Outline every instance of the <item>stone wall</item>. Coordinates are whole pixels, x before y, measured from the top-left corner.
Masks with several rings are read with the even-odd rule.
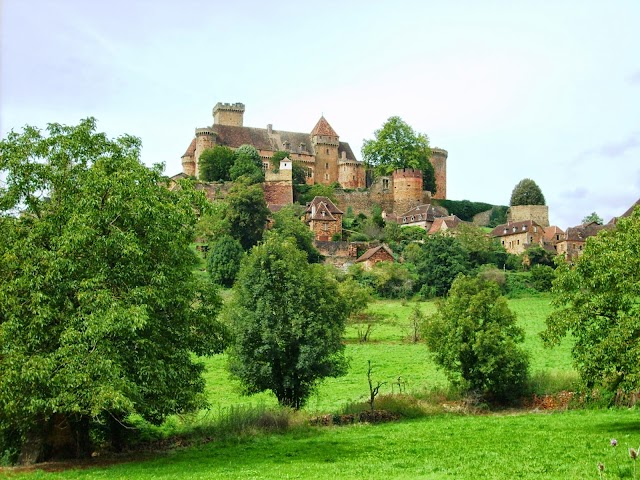
[[[434,168],[436,187],[436,192],[433,196],[434,199],[446,199],[446,188],[447,184],[446,179],[446,165],[448,156],[448,152],[446,150],[438,148],[432,148],[432,155],[430,160]]]
[[[543,227],[549,227],[549,219],[548,206],[544,205],[522,205],[520,206],[514,206],[510,207],[507,213],[507,218],[508,222],[514,222],[530,220],[534,221]]]

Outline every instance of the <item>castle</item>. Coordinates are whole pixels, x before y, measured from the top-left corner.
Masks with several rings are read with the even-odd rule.
[[[240,103],[217,103],[213,109],[213,126],[195,129],[195,136],[182,157],[183,174],[197,177],[199,173],[198,164],[199,157],[205,149],[220,145],[235,149],[244,144],[253,145],[258,151],[263,161],[265,171],[269,171],[269,160],[276,151],[287,151],[289,159],[305,167],[307,176],[307,184],[319,183],[329,185],[337,182],[345,189],[352,190],[370,187],[375,197],[379,197],[379,202],[400,213],[422,202],[424,197],[421,191],[416,191],[419,173],[408,169],[395,172],[392,176],[379,178],[375,184],[367,185],[367,177],[364,163],[356,158],[348,143],[340,141],[339,136],[322,115],[310,133],[292,132],[277,130],[270,124],[263,128],[246,127],[242,124],[246,105]],[[433,198],[446,199],[446,169],[447,151],[433,147],[430,160],[434,167],[436,180],[436,192]]]

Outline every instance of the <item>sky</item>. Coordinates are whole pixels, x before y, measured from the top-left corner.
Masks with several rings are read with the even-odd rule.
[[[44,128],[50,122],[74,125],[90,115],[111,138],[127,133],[143,139],[142,161],[149,165],[163,161],[168,176],[181,172],[180,159],[194,135],[195,128],[212,125],[212,107],[218,102],[245,103],[244,125],[309,133],[322,114],[361,160],[360,147],[390,116],[399,116],[417,132],[428,134],[431,145],[448,150],[447,198],[508,205],[513,187],[523,178],[531,178],[541,187],[549,206],[551,223],[566,229],[594,211],[606,220],[621,214],[640,197],[640,0],[534,0],[369,1],[140,0],[0,0],[0,136],[28,125]]]

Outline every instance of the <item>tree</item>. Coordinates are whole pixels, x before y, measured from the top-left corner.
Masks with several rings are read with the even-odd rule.
[[[225,146],[216,145],[213,149],[205,149],[201,154],[199,158],[199,171],[200,179],[207,182],[224,181],[231,180],[230,174],[230,170],[234,163],[236,158],[234,151],[230,148]]]
[[[389,175],[396,169],[407,168],[420,169],[423,173],[423,189],[428,190],[432,193],[436,193],[435,176],[433,166],[430,161],[431,153],[428,138],[425,134],[417,133],[399,117],[393,116],[388,119],[382,127],[374,132],[375,139],[364,140],[362,150],[363,158],[368,167],[373,169],[375,175]]]
[[[349,313],[348,306],[338,291],[337,283],[322,265],[308,263],[304,252],[297,249],[292,239],[283,239],[273,234],[265,242],[255,247],[243,262],[227,311],[235,339],[230,354],[230,372],[241,380],[248,394],[269,390],[273,392],[281,405],[298,409],[302,407],[318,381],[324,378],[345,374],[347,365],[343,352],[342,336]]]
[[[273,214],[273,223],[271,231],[284,238],[291,238],[295,241],[297,248],[305,252],[309,263],[321,263],[324,259],[323,255],[316,249],[313,242],[315,238],[314,233],[300,220],[301,214],[293,205],[286,206],[277,212]]]
[[[292,183],[295,185],[305,185],[307,177],[307,168],[303,166],[300,162],[292,162]]]
[[[264,196],[264,192],[261,185],[240,181],[235,183],[226,199],[227,207],[225,214],[225,219],[229,228],[228,232],[233,238],[237,239],[245,250],[248,250],[258,242],[262,237],[269,213]]]
[[[518,183],[514,188],[512,192],[510,203],[511,206],[528,205],[545,205],[545,198],[537,184],[532,179],[525,178]]]
[[[525,391],[528,375],[528,359],[526,353],[518,344],[522,343],[524,338],[523,330],[516,325],[516,315],[509,309],[505,298],[501,296],[497,284],[480,279],[461,276],[455,280],[447,298],[438,304],[436,313],[429,317],[424,327],[424,338],[429,349],[433,352],[436,363],[443,369],[452,383],[464,391],[478,393],[489,401],[502,402],[515,400]]]
[[[287,151],[278,151],[274,152],[270,159],[270,161],[271,169],[275,172],[279,171],[280,163],[284,159],[289,157],[290,153]]]
[[[209,248],[207,260],[207,269],[213,282],[219,285],[229,288],[232,286],[239,270],[244,251],[239,241],[228,235],[224,235],[216,240]]]
[[[595,222],[596,223],[600,225],[604,223],[602,218],[595,212],[592,212],[592,213],[586,216],[582,219],[582,225],[587,224]]]
[[[588,388],[602,387],[614,393],[619,389],[626,392],[637,391],[640,386],[640,344],[639,340],[640,324],[640,256],[637,251],[640,240],[640,210],[636,209],[631,217],[620,219],[613,230],[605,230],[587,240],[583,254],[574,266],[559,260],[552,291],[555,295],[554,305],[559,308],[547,318],[547,327],[543,337],[548,344],[557,344],[566,334],[571,334],[575,342],[572,353],[575,366]]]
[[[260,183],[264,181],[263,164],[259,152],[251,145],[243,144],[235,150],[235,161],[229,172],[231,180],[236,181],[239,177],[244,176],[250,179],[252,183]]]
[[[468,253],[455,237],[439,234],[435,234],[427,237],[421,247],[420,254],[415,264],[418,282],[424,297],[437,296],[442,296],[446,294],[457,275],[467,272],[469,268]]]
[[[0,442],[18,438],[22,461],[36,461],[50,454],[83,456],[91,453],[91,431],[98,426],[117,449],[129,415],[134,414],[157,424],[170,414],[194,411],[204,405],[203,365],[195,356],[220,352],[226,340],[224,328],[215,320],[220,301],[212,282],[196,278],[192,272],[197,260],[190,247],[197,213],[206,208],[206,199],[185,181],[180,190],[168,191],[159,166],[149,169],[139,161],[140,141],[128,135],[112,140],[95,131],[95,119],[87,119],[72,127],[49,123],[46,135],[30,126],[21,133],[10,132],[0,144],[0,172],[6,175],[6,184],[0,191],[0,404]],[[7,213],[23,210],[18,217]],[[59,437],[55,445],[50,443],[53,436]]]
[[[502,266],[506,261],[506,252],[504,248],[497,239],[489,236],[479,227],[475,225],[466,223],[462,223],[456,227],[455,237],[469,254],[469,258],[470,264],[474,267],[478,267],[482,265],[491,264],[498,266]]]

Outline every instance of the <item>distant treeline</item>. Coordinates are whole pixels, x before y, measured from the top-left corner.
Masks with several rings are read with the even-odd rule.
[[[433,203],[446,208],[450,215],[455,215],[465,221],[472,221],[474,216],[480,213],[492,210],[488,226],[496,226],[503,223],[506,223],[508,206],[497,206],[482,202],[474,202],[467,200],[435,200],[434,198]]]

